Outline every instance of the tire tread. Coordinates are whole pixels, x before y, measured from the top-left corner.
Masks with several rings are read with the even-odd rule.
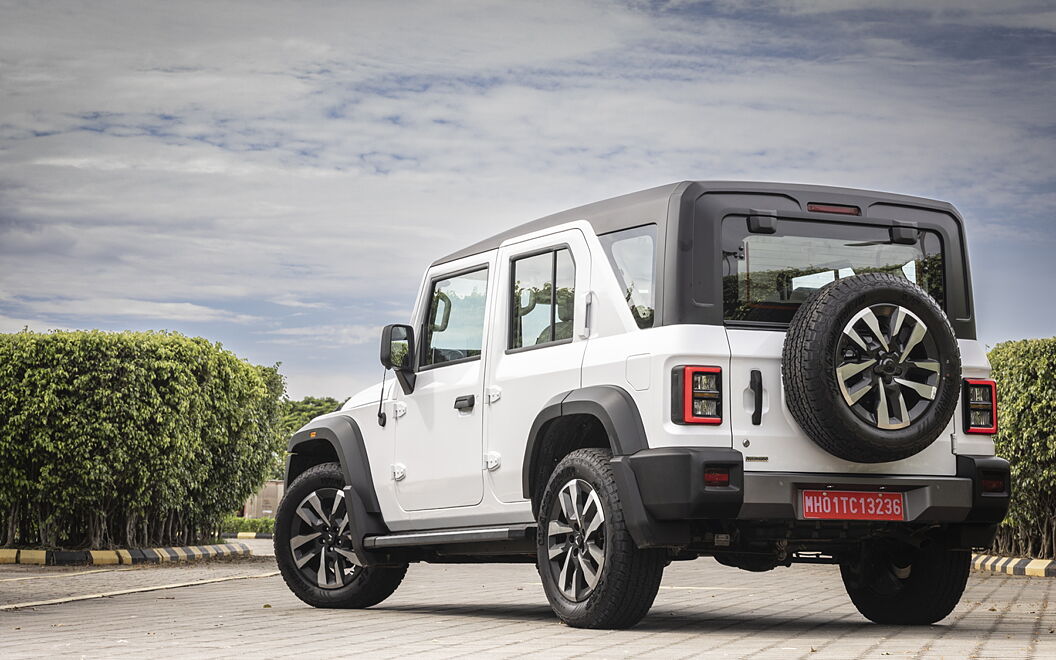
[[[661,549],[638,549],[626,526],[614,475],[610,465],[611,451],[591,448],[573,451],[558,463],[547,485],[540,509],[539,530],[546,529],[546,516],[553,498],[563,484],[553,478],[567,470],[571,466],[582,470],[597,478],[598,495],[608,504],[607,555],[602,577],[594,593],[585,601],[586,607],[568,607],[561,594],[552,594],[548,561],[546,557],[546,537],[541,531],[538,535],[538,568],[549,600],[556,614],[567,624],[574,627],[604,629],[624,629],[634,626],[647,614],[657,594],[666,561],[666,553]]]
[[[391,567],[357,567],[352,584],[334,590],[326,590],[307,583],[293,562],[292,556],[288,550],[289,535],[287,521],[288,516],[295,515],[290,509],[298,505],[301,497],[299,493],[309,482],[318,482],[311,489],[327,486],[340,488],[345,485],[343,473],[338,464],[331,462],[317,465],[305,470],[291,485],[278,508],[274,538],[275,553],[281,576],[288,587],[299,599],[312,606],[322,608],[360,609],[377,605],[392,595],[401,583],[407,571],[407,564]]]

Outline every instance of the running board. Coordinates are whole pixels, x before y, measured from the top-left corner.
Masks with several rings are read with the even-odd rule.
[[[510,526],[466,528],[395,534],[364,538],[364,546],[369,549],[440,545],[456,543],[467,543],[523,540],[528,537],[529,530],[535,531],[535,524],[523,524]]]

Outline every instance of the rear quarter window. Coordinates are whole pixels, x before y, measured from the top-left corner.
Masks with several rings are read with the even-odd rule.
[[[653,327],[655,313],[655,284],[656,224],[642,226],[601,235],[599,238],[619,283],[626,302],[638,326],[643,329]]]

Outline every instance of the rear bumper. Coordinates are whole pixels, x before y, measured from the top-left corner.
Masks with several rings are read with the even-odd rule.
[[[689,522],[699,520],[778,522],[802,520],[800,491],[804,489],[863,490],[879,489],[905,493],[906,523],[969,523],[973,525],[991,526],[1001,521],[1007,512],[1010,497],[1008,462],[996,457],[958,456],[956,477],[934,477],[883,475],[845,475],[804,473],[744,472],[741,452],[720,448],[663,448],[643,450],[631,455],[614,457],[612,462],[630,530],[640,545],[678,545],[678,539],[689,537]],[[711,467],[726,467],[730,473],[730,486],[710,487],[704,485],[704,469]],[[983,493],[981,483],[984,474],[988,480],[1001,475],[1007,488],[1003,493]]]
[[[966,478],[954,477],[932,477],[928,478],[896,476],[874,477],[785,473],[750,473],[745,476],[745,497],[737,518],[747,520],[802,519],[800,491],[805,489],[824,490],[879,490],[904,493],[905,522],[959,522],[965,520],[971,506],[972,481]]]

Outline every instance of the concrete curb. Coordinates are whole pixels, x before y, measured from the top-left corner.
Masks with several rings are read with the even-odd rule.
[[[238,532],[236,536],[226,536],[223,538],[252,539],[272,539],[274,534],[270,533],[262,533],[242,532]]]
[[[998,573],[1012,575],[1043,577],[1056,577],[1056,560],[1023,558],[983,555],[973,555],[972,569],[976,571]]]
[[[0,549],[0,564],[71,565],[129,565],[151,563],[190,561],[218,557],[241,556],[251,556],[251,551],[247,545],[239,543],[226,543],[213,545],[128,549],[97,551],[65,551],[14,549]]]

